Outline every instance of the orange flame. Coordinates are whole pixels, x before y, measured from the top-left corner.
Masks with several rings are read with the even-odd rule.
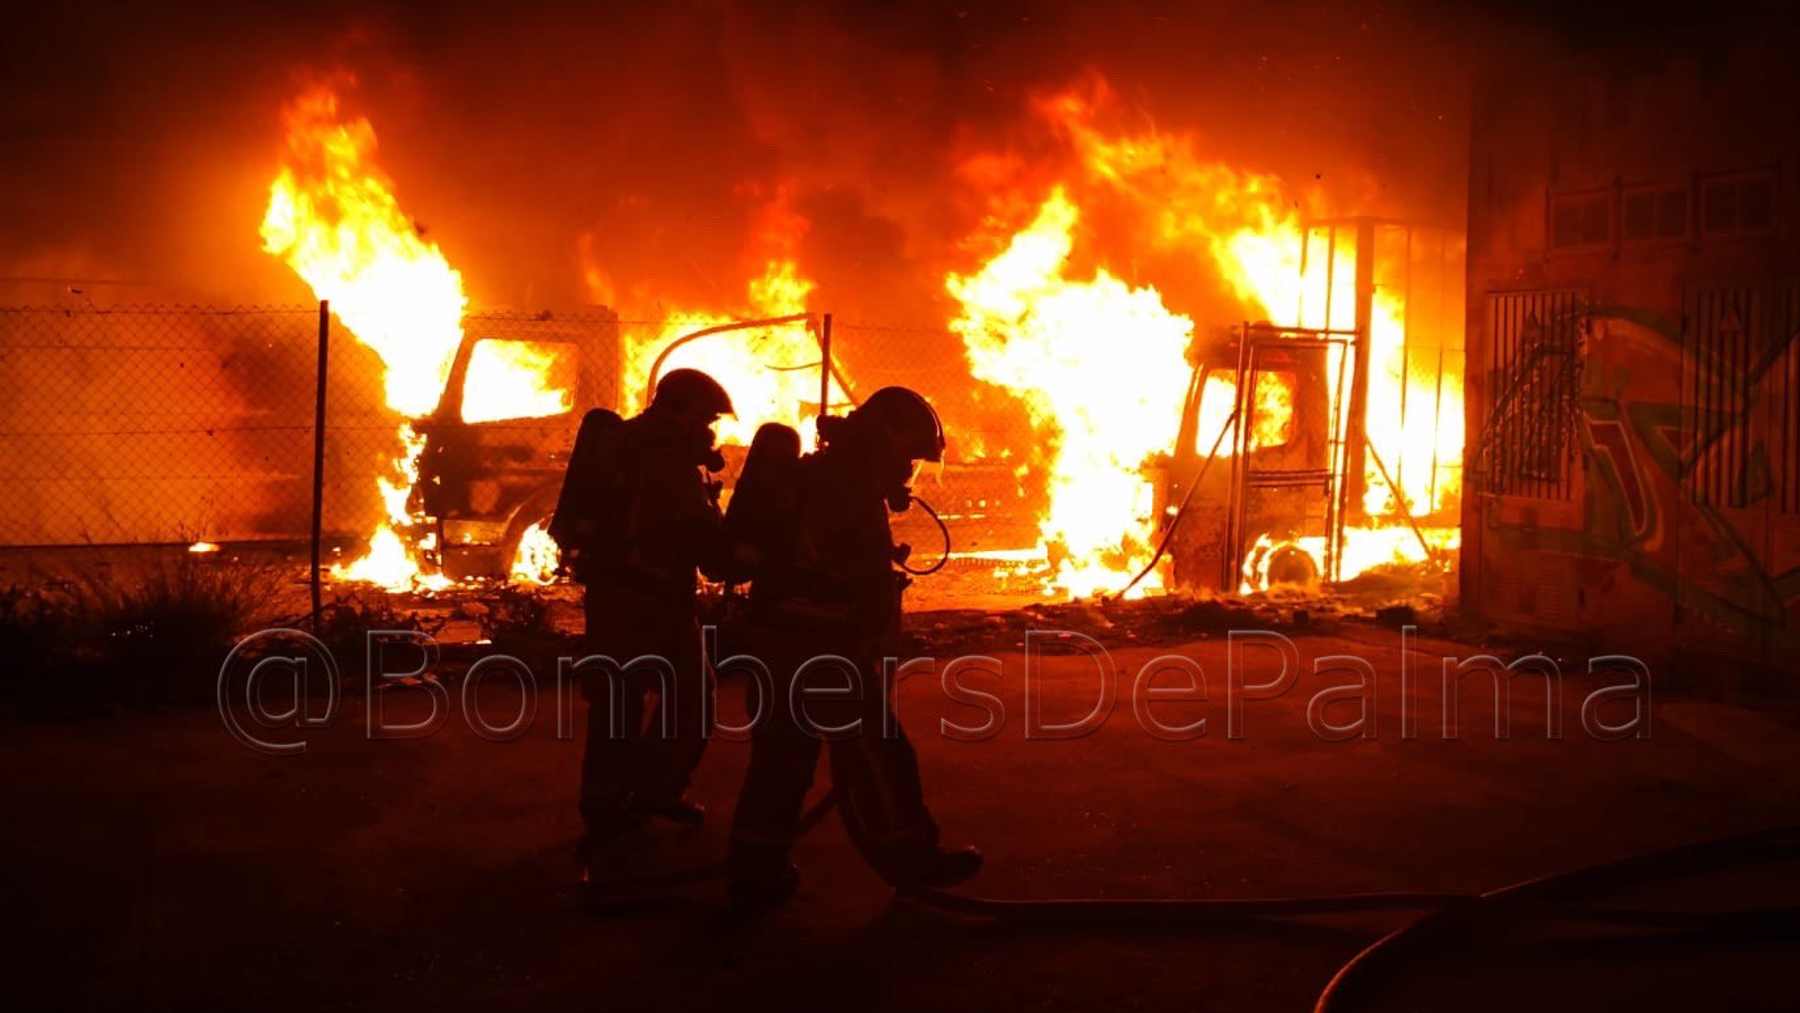
[[[1086,284],[1062,278],[1079,209],[1063,184],[1001,253],[975,274],[946,279],[963,312],[951,327],[963,336],[976,377],[1000,384],[1024,401],[1038,429],[1052,436],[1050,498],[1040,529],[1057,564],[1057,583],[1078,596],[1128,577],[1147,555],[1149,484],[1140,472],[1151,456],[1166,449],[1183,396],[1191,320],[1166,309],[1155,287],[1130,288],[1101,270]],[[1097,78],[1087,85],[1040,101],[1037,112],[1066,140],[1090,186],[1125,197],[1137,213],[1136,228],[1157,248],[1193,251],[1245,305],[1247,314],[1288,326],[1355,327],[1354,251],[1309,257],[1299,201],[1274,178],[1201,158],[1196,137],[1181,133],[1112,134],[1095,125],[1111,96]],[[1461,381],[1407,364],[1404,309],[1387,279],[1379,278],[1366,338],[1370,348],[1365,509],[1374,520],[1370,528],[1347,530],[1339,574],[1347,578],[1382,562],[1426,559],[1427,551],[1407,520],[1447,509],[1460,492]],[[1291,439],[1295,405],[1292,383],[1272,373],[1259,376],[1253,448],[1277,446]],[[1198,442],[1208,449],[1228,419],[1235,394],[1229,373],[1204,380]],[[1005,181],[1011,160],[971,160],[971,181]],[[1266,586],[1267,550],[1246,559],[1246,586]],[[1455,527],[1421,528],[1433,551],[1457,544]],[[1403,397],[1430,410],[1408,413],[1403,427],[1392,409]],[[1292,541],[1322,565],[1323,538]],[[1400,493],[1390,488],[1375,459],[1384,463]],[[1323,305],[1329,279],[1332,306]]]
[[[724,386],[734,402],[735,416],[721,419],[716,430],[722,444],[748,446],[760,424],[773,421],[796,427],[808,447],[814,442],[819,384],[820,343],[804,322],[710,335],[677,347],[661,365],[661,374],[680,367],[705,371]],[[814,285],[789,258],[768,260],[763,273],[748,283],[742,308],[734,313],[673,313],[655,333],[629,343],[626,353],[625,390],[633,408],[640,410],[655,359],[674,341],[687,334],[736,320],[768,319],[804,313]],[[839,406],[849,399],[834,377],[831,387],[831,401]]]
[[[435,410],[462,336],[461,319],[467,302],[460,277],[436,245],[423,240],[394,197],[392,183],[374,163],[375,134],[367,119],[342,120],[336,94],[323,86],[300,96],[285,110],[286,158],[273,184],[261,228],[264,250],[282,259],[325,300],[345,326],[383,361],[385,404],[399,415],[416,419]],[[448,583],[441,576],[422,574],[413,552],[396,532],[415,523],[405,504],[417,476],[417,455],[424,444],[404,422],[397,429],[404,451],[393,463],[394,476],[377,479],[388,519],[372,534],[367,554],[350,565],[333,568],[334,578],[370,581],[394,588]]]
[[[509,574],[511,580],[542,585],[552,583],[555,579],[560,560],[560,548],[543,526],[534,523],[524,531]]]
[[[450,266],[438,246],[422,239],[397,202],[389,179],[372,163],[377,140],[367,119],[340,121],[337,95],[322,87],[301,96],[286,109],[287,157],[272,187],[261,231],[265,251],[283,259],[333,310],[359,341],[376,351],[385,365],[386,404],[401,415],[417,419],[435,409],[461,338],[461,319],[467,302],[459,273]]]
[[[1294,379],[1291,373],[1271,371],[1258,373],[1255,396],[1254,426],[1250,434],[1249,445],[1251,450],[1278,447],[1291,442],[1295,429],[1294,402]],[[1218,456],[1227,457],[1236,453],[1236,441],[1227,427],[1236,401],[1235,371],[1217,370],[1209,373],[1203,385],[1194,450],[1206,455],[1216,444]]]
[[[573,410],[574,364],[564,344],[487,338],[476,342],[471,350],[461,412],[462,421],[469,423],[553,416]]]
[[[1171,421],[1179,416],[1188,381],[1180,368],[1193,326],[1188,318],[1168,311],[1154,287],[1133,288],[1101,269],[1087,282],[1064,277],[1079,211],[1059,186],[1041,206],[1034,221],[1013,237],[1008,247],[974,275],[947,277],[946,288],[962,305],[962,313],[949,327],[963,338],[974,376],[1008,389],[1024,401],[1035,428],[1053,444],[1048,462],[1050,503],[1039,525],[1046,549],[1056,564],[1053,585],[1077,597],[1116,586],[1147,562],[1153,547],[1154,486],[1142,469],[1147,456],[1167,446]]]

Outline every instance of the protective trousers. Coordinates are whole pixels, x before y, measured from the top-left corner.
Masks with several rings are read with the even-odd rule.
[[[580,811],[591,837],[605,839],[631,826],[639,812],[681,799],[707,745],[712,709],[712,682],[704,669],[693,608],[622,588],[590,585],[586,593],[587,656],[578,666],[589,711],[580,787]]]
[[[898,887],[915,881],[937,850],[938,830],[924,802],[916,755],[890,705],[892,694],[879,659],[867,645],[813,631],[762,630],[753,636],[754,654],[769,670],[750,708],[755,717],[749,766],[734,815],[729,866],[733,878],[756,879],[777,875],[786,867],[804,802],[811,786],[822,746],[829,752],[833,790],[853,843],[882,877]]]

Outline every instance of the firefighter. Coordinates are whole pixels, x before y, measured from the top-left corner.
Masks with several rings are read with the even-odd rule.
[[[724,468],[711,428],[720,416],[734,413],[728,393],[711,377],[693,369],[675,369],[661,378],[648,409],[628,421],[598,408],[583,421],[550,531],[563,548],[565,563],[585,589],[587,658],[579,665],[590,710],[580,781],[580,812],[587,829],[580,849],[584,867],[591,867],[606,848],[652,816],[691,826],[702,823],[705,810],[684,794],[706,745],[712,688],[701,656],[696,609],[696,569],[715,575],[721,565],[723,546],[717,484],[704,475]],[[658,695],[654,712],[645,713],[650,692]]]
[[[901,889],[950,886],[977,873],[982,857],[975,849],[945,850],[924,800],[916,756],[893,714],[883,659],[898,656],[903,575],[894,567],[906,554],[893,543],[887,512],[907,508],[917,461],[941,461],[945,438],[935,412],[923,397],[903,387],[878,390],[846,418],[821,418],[819,451],[793,462],[786,525],[757,538],[763,561],[751,583],[751,652],[769,669],[768,692],[759,693],[749,766],[734,815],[728,865],[733,903],[745,907],[773,906],[786,900],[798,886],[798,872],[788,857],[822,744],[828,744],[835,795],[854,843],[883,877]]]

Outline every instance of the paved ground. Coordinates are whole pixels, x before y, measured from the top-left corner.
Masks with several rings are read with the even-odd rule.
[[[5,900],[22,931],[8,948],[15,1007],[248,1008],[711,1007],[1304,1010],[1338,965],[1399,919],[1385,916],[1207,932],[1137,928],[1006,931],[897,904],[828,822],[798,848],[806,884],[791,908],[752,926],[727,920],[715,887],[637,919],[599,919],[580,910],[573,887],[575,742],[557,741],[548,703],[523,741],[484,742],[457,719],[423,741],[367,741],[361,699],[352,699],[300,757],[264,757],[232,742],[215,713],[196,711],[9,729],[0,744],[6,762]],[[1545,740],[1542,692],[1526,679],[1513,692],[1511,739],[1496,742],[1480,680],[1469,681],[1458,739],[1444,737],[1436,658],[1472,651],[1439,642],[1414,643],[1412,690],[1402,694],[1396,634],[1353,624],[1336,635],[1297,638],[1306,673],[1280,700],[1247,702],[1243,740],[1226,739],[1226,648],[1217,638],[1113,653],[1124,680],[1114,713],[1098,733],[1074,740],[1026,740],[1022,656],[1004,644],[1001,676],[966,679],[1004,702],[1007,722],[993,739],[965,744],[938,734],[940,719],[979,725],[982,712],[949,701],[933,678],[908,680],[899,705],[918,744],[932,801],[949,837],[982,845],[990,866],[968,891],[998,897],[1238,897],[1389,889],[1478,890],[1655,847],[1798,821],[1800,723],[1791,704],[1736,705],[1658,691],[1649,738],[1599,742],[1581,726],[1579,703],[1605,680],[1566,678],[1564,738]],[[1535,1006],[1792,1008],[1792,988],[1769,984],[1768,972],[1793,956],[1749,946],[1596,952],[1554,944],[1517,953],[1449,954],[1420,967],[1396,1008],[1506,1007],[1522,995]],[[1373,665],[1379,691],[1376,738],[1327,743],[1308,730],[1307,700],[1343,678],[1310,675],[1312,658],[1355,653]],[[1146,659],[1168,650],[1197,660],[1209,679],[1207,703],[1154,705],[1165,725],[1207,717],[1207,735],[1181,743],[1149,736],[1133,716],[1129,680]],[[698,836],[663,835],[672,862],[716,855],[748,747],[722,740],[712,747],[696,790],[714,816]],[[1071,721],[1093,707],[1099,681],[1085,658],[1060,658],[1033,674],[1045,721]],[[1793,894],[1791,870],[1710,890],[1711,899]],[[422,692],[387,693],[390,721],[422,713]],[[482,698],[496,720],[518,702],[499,690]],[[1418,719],[1418,737],[1402,740],[1398,716],[1403,700]],[[1251,683],[1266,679],[1274,655],[1251,655]]]

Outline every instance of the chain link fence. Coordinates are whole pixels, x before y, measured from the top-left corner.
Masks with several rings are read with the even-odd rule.
[[[914,485],[918,494],[933,504],[951,525],[955,552],[975,563],[989,555],[1029,549],[1038,543],[1037,515],[1047,499],[1045,470],[1035,460],[1050,437],[1034,428],[1023,402],[1011,392],[972,379],[962,339],[945,328],[843,322],[836,325],[833,352],[860,397],[888,385],[908,386],[925,394],[943,415],[949,443],[944,466],[925,470]],[[915,545],[928,556],[936,549],[938,536],[927,520],[914,511],[895,519],[896,537]],[[1172,443],[1179,419],[1167,420]]]
[[[0,308],[0,382],[9,393],[0,409],[0,482],[7,505],[0,513],[0,546],[96,545],[305,539],[310,533],[320,309],[313,305],[266,307],[157,306]],[[401,479],[395,465],[409,456],[402,426],[410,421],[385,405],[383,362],[333,318],[330,333],[324,456],[324,530],[329,537],[358,538],[388,514],[377,478]],[[480,372],[482,343],[581,348],[580,383],[571,393],[587,404],[611,404],[617,401],[618,353],[616,318],[604,309],[569,313],[481,312],[465,318],[464,358]],[[485,430],[539,433],[543,425],[488,420]]]
[[[302,537],[309,525],[313,386],[319,309],[303,307],[134,307],[69,309],[0,308],[0,383],[8,393],[0,407],[0,486],[8,504],[0,513],[0,545],[167,542],[196,538]]]
[[[310,535],[320,306],[258,307],[156,306],[0,308],[0,381],[10,393],[0,407],[0,479],[7,507],[0,511],[0,546],[175,544],[197,541],[302,541]],[[640,394],[628,390],[627,361],[644,345],[656,347],[684,329],[669,320],[624,321],[598,307],[565,312],[480,311],[464,317],[463,340],[435,414],[411,420],[387,406],[382,359],[330,317],[324,437],[323,533],[344,544],[364,537],[392,512],[383,490],[413,484],[396,466],[412,457],[407,440],[427,433],[456,460],[421,459],[439,511],[500,522],[560,476],[561,457],[583,409],[597,404],[632,411]],[[1017,455],[1036,438],[1017,400],[970,380],[959,339],[943,329],[839,322],[834,331],[833,356],[855,398],[892,383],[915,387],[940,406],[951,435],[946,467],[921,479],[921,491],[959,523],[959,549],[1031,544],[1030,480],[1017,474]],[[482,392],[502,389],[510,398],[531,397],[495,374],[521,354],[536,364],[550,388],[566,391],[567,410],[510,418],[507,405],[485,404]],[[741,336],[721,336],[720,363],[730,368],[816,375],[816,361],[793,361],[792,349],[768,362],[744,354]],[[1000,518],[1018,529],[1001,535]],[[816,391],[816,378],[794,388]]]

